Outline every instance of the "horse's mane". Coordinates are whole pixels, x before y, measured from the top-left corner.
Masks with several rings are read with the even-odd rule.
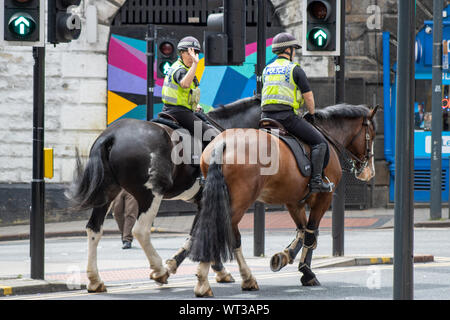
[[[331,106],[321,109],[315,111],[314,118],[319,121],[326,121],[341,120],[346,118],[349,119],[354,119],[364,117],[369,117],[372,111],[365,105],[338,104],[338,105]],[[372,123],[375,129],[376,127],[376,122],[372,118]]]
[[[315,118],[319,120],[332,120],[345,118],[349,118],[353,119],[355,118],[366,117],[370,115],[370,110],[367,106],[363,105],[358,105],[340,104],[338,105],[330,106],[323,109],[316,110],[315,114]]]
[[[254,95],[254,96],[241,99],[226,105],[220,105],[216,108],[207,113],[212,116],[219,118],[228,118],[234,115],[239,114],[243,111],[248,109],[249,107],[257,105],[259,108],[261,101],[260,95]]]

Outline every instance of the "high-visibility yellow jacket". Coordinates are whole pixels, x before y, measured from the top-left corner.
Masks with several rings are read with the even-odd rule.
[[[285,59],[277,59],[266,67],[263,72],[262,106],[264,112],[264,110],[266,105],[281,104],[291,106],[296,114],[298,114],[299,108],[303,106],[304,100],[300,90],[294,81],[293,76],[293,69],[300,64],[297,64]]]
[[[191,91],[197,88],[195,81],[192,82],[189,88],[182,88],[179,84],[174,81],[174,74],[181,68],[189,70],[180,60],[177,60],[171,67],[165,78],[162,90],[162,100],[164,104],[169,105],[174,105],[183,106],[191,110],[193,109],[192,102],[190,104],[190,97]]]

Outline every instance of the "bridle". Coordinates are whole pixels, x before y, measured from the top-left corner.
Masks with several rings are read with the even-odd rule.
[[[354,173],[358,177],[364,170],[368,166],[369,162],[374,155],[370,143],[370,135],[369,130],[370,120],[366,117],[364,117],[362,126],[358,132],[351,140],[345,149],[349,154],[351,158],[350,162],[352,166],[350,172]],[[365,153],[362,159],[359,158],[353,153],[348,150],[348,147],[352,146],[353,142],[357,139],[362,132],[365,127]],[[356,164],[359,164],[358,168]]]
[[[374,155],[371,148],[369,127],[370,125],[370,120],[367,116],[364,117],[362,125],[360,129],[350,141],[346,146],[345,146],[338,142],[324,129],[313,123],[312,125],[319,131],[323,134],[326,139],[330,142],[341,155],[344,155],[344,159],[348,161],[351,166],[350,172],[355,174],[355,176],[359,176],[369,164],[369,162]],[[360,135],[365,128],[365,154],[361,158],[356,155],[348,149],[352,146],[353,143]]]

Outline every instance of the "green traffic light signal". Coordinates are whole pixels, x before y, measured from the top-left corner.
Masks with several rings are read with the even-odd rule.
[[[19,38],[26,37],[31,34],[33,33],[36,28],[36,22],[28,13],[20,12],[19,12],[13,15],[12,15],[8,22],[8,27],[10,31],[11,32],[16,36]]]
[[[324,49],[328,46],[329,42],[330,35],[328,29],[319,27],[315,27],[309,31],[307,38],[310,43],[318,49]]]
[[[168,61],[166,61],[162,62],[159,66],[159,68],[160,72],[164,75],[167,75],[170,69],[171,65],[172,64]]]

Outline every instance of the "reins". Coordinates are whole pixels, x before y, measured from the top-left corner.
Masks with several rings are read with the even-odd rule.
[[[349,144],[350,146],[355,139],[359,136],[365,126],[366,130],[366,137],[365,135],[366,143],[366,151],[365,155],[364,160],[359,159],[355,154],[350,151],[343,145],[334,139],[326,130],[319,126],[314,123],[311,123],[330,143],[336,150],[342,156],[351,164],[352,168],[351,173],[356,171],[355,161],[364,169],[368,164],[369,159],[374,156],[373,155],[370,150],[370,136],[368,132],[368,127],[369,125],[367,117],[364,117],[363,123],[361,128],[358,132],[352,139]],[[347,159],[351,157],[351,160]]]

